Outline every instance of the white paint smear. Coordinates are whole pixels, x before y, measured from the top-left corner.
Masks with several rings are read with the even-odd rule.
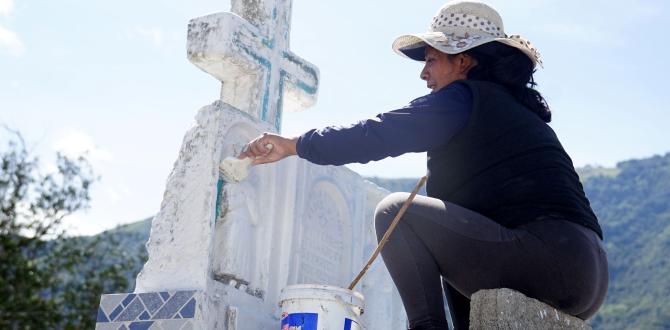
[[[87,154],[89,159],[92,160],[111,161],[113,158],[112,154],[108,151],[97,147],[91,136],[81,131],[71,130],[63,134],[53,143],[52,148],[56,151],[58,151],[69,157],[76,157]]]

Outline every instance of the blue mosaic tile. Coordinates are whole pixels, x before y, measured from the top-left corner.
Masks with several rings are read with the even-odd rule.
[[[106,315],[110,315],[112,311],[114,311],[115,308],[120,305],[121,301],[128,295],[126,294],[106,294],[101,297],[100,306],[101,308],[102,306],[103,311]]]
[[[109,319],[110,321],[114,321],[117,316],[123,311],[123,308],[120,304],[116,309],[109,314]]]
[[[140,320],[149,320],[151,318],[150,314],[146,311],[144,311],[139,317]]]
[[[140,321],[136,322],[132,322],[129,327],[130,329],[131,330],[147,330],[153,323],[153,321]]]
[[[143,293],[139,294],[140,298],[151,314],[155,313],[164,303],[159,294],[157,293]]]
[[[126,308],[114,321],[132,321],[136,320],[141,313],[145,311],[145,308],[140,300],[136,299],[126,307]]]
[[[186,291],[152,292],[147,293],[102,295],[96,319],[96,329],[105,330],[156,330],[160,329],[167,330],[183,330],[188,328],[193,329],[193,321],[197,307],[196,289]]]
[[[101,307],[99,307],[98,310],[97,318],[96,322],[109,322],[109,320],[105,314],[104,313]]]
[[[168,319],[173,317],[190,299],[194,295],[195,291],[191,290],[192,291],[179,291],[174,294],[165,304],[153,317],[153,319]]]
[[[170,298],[170,294],[167,292],[160,292],[160,296],[162,297],[164,301],[166,301]]]
[[[191,298],[191,300],[181,309],[180,313],[183,318],[192,318],[194,317],[196,301],[195,298]]]
[[[128,294],[128,296],[122,301],[122,305],[125,307],[134,299],[136,295],[134,294]]]

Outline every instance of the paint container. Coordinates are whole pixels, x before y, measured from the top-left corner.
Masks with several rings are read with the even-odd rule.
[[[359,317],[363,312],[363,295],[354,291],[334,286],[310,284],[289,285],[280,293],[281,323],[281,330],[361,330],[365,329]]]

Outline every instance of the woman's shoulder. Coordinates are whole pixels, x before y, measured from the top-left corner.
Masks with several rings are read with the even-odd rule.
[[[443,107],[447,106],[448,107],[454,106],[454,104],[465,105],[471,105],[472,101],[472,93],[468,85],[461,81],[456,81],[446,86],[439,90],[415,99],[410,102],[409,106],[414,107],[434,106]]]
[[[435,92],[418,97],[408,104],[411,106],[432,105],[438,105],[444,103],[449,103],[455,101],[463,102],[472,100],[472,93],[467,85],[460,81],[456,81]]]

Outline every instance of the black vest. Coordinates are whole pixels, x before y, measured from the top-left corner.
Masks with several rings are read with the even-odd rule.
[[[473,109],[467,124],[444,147],[428,152],[428,175],[427,190],[428,196],[454,203],[484,215],[504,226],[511,228],[541,219],[561,219],[577,223],[593,230],[602,238],[602,231],[586,197],[571,160],[563,148],[553,130],[536,115],[520,103],[500,85],[478,81],[461,81],[471,88],[473,99]]]

